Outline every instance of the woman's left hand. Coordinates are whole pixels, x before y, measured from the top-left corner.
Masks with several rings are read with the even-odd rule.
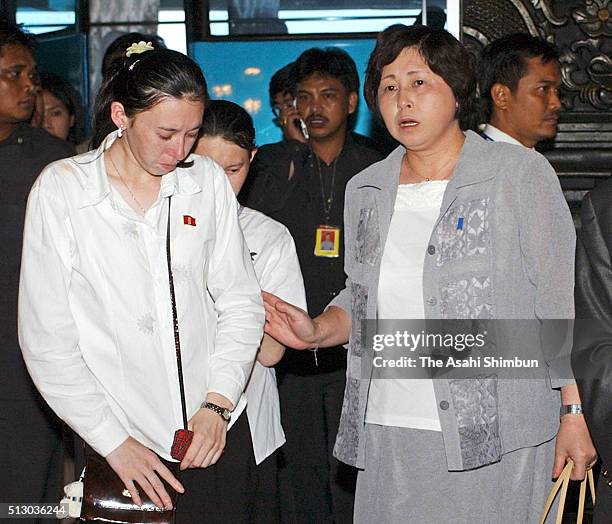
[[[554,479],[558,478],[566,464],[568,458],[572,459],[574,463],[574,467],[572,471],[571,480],[583,480],[586,474],[586,470],[593,466],[597,459],[597,454],[589,433],[584,416],[581,414],[567,414],[561,418],[560,427],[557,436],[555,452],[555,458],[552,475]]]
[[[180,468],[183,470],[187,468],[205,468],[217,462],[221,456],[225,447],[228,424],[218,413],[206,408],[200,408],[188,422],[188,429],[194,432],[193,438],[185,456],[181,462]],[[216,395],[212,398],[210,393],[206,400],[227,408],[231,410],[233,407],[229,401],[220,395]]]

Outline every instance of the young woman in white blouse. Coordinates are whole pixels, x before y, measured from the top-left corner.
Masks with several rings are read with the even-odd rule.
[[[239,461],[243,438],[250,440],[247,427],[227,430],[246,405],[243,394],[262,335],[263,313],[260,291],[239,225],[235,197],[222,170],[209,159],[189,155],[198,135],[207,99],[206,82],[199,67],[189,57],[170,50],[154,50],[143,42],[130,48],[101,89],[95,104],[94,151],[49,165],[36,182],[29,197],[25,228],[19,304],[19,335],[25,361],[36,385],[48,403],[117,473],[137,505],[143,490],[158,507],[172,507],[171,499],[160,478],[183,494],[178,505],[177,522],[219,522],[224,518],[247,523],[240,492],[230,491],[243,472],[215,466]],[[181,483],[159,459],[169,460],[175,430],[184,426],[177,374],[167,241],[171,255],[181,348],[188,426],[194,437],[181,464]]]
[[[252,473],[258,478],[257,502],[252,521],[271,523],[279,521],[278,492],[275,450],[286,441],[281,424],[279,399],[274,366],[282,357],[286,348],[268,335],[264,335],[251,376],[245,391],[247,402],[246,412],[253,442],[254,459],[257,466]],[[293,239],[285,226],[259,212],[240,205],[238,214],[240,223],[261,288],[302,309],[306,308],[304,284]],[[235,194],[238,195],[248,176],[250,163],[256,151],[255,140],[255,131],[251,117],[243,108],[233,102],[222,100],[212,100],[206,109],[199,139],[194,148],[194,153],[204,155],[215,161],[223,168]]]

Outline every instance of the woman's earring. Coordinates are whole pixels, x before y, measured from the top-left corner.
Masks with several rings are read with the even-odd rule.
[[[123,135],[124,129],[123,127],[119,127],[118,130],[118,138],[121,138]]]
[[[457,100],[455,104],[456,110],[459,110],[459,103]]]

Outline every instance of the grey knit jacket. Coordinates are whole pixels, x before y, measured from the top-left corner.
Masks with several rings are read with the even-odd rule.
[[[445,192],[439,215],[424,254],[423,297],[426,318],[447,318],[534,319],[573,319],[573,296],[575,229],[556,174],[544,157],[532,150],[504,143],[487,141],[468,130],[458,164]],[[405,150],[400,146],[386,158],[364,170],[350,181],[346,190],[345,217],[345,257],[346,287],[330,305],[342,308],[353,320],[348,348],[347,381],[341,418],[334,452],[337,458],[349,464],[364,468],[364,422],[370,379],[366,371],[371,358],[362,339],[361,319],[376,319],[378,283],[381,261],[396,198],[401,163]],[[544,379],[499,379],[493,376],[470,380],[434,379],[434,386],[449,470],[471,469],[500,460],[502,455],[518,448],[537,445],[553,438],[558,430],[560,396],[556,388],[572,382],[549,371]],[[457,217],[463,217],[462,234],[457,234]]]

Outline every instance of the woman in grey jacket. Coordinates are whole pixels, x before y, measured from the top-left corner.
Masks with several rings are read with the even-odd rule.
[[[540,514],[552,476],[558,476],[568,457],[575,461],[574,478],[580,478],[596,457],[582,414],[568,414],[558,423],[559,405],[579,405],[579,395],[569,375],[547,371],[544,376],[501,378],[489,370],[469,380],[443,378],[371,380],[376,358],[367,348],[362,319],[523,319],[521,334],[538,343],[543,319],[567,319],[573,317],[573,224],[554,171],[541,155],[513,145],[487,142],[465,128],[471,112],[475,86],[466,51],[448,32],[422,27],[393,26],[381,33],[369,62],[365,85],[366,99],[401,145],[384,160],[359,173],[348,185],[345,210],[347,287],[315,321],[272,296],[266,296],[267,332],[292,347],[316,350],[349,340],[347,387],[335,451],[337,457],[362,469],[359,473],[355,507],[355,522],[534,522]],[[498,348],[504,326],[517,330],[518,323],[496,324]],[[514,348],[518,339],[512,338],[509,347]]]

